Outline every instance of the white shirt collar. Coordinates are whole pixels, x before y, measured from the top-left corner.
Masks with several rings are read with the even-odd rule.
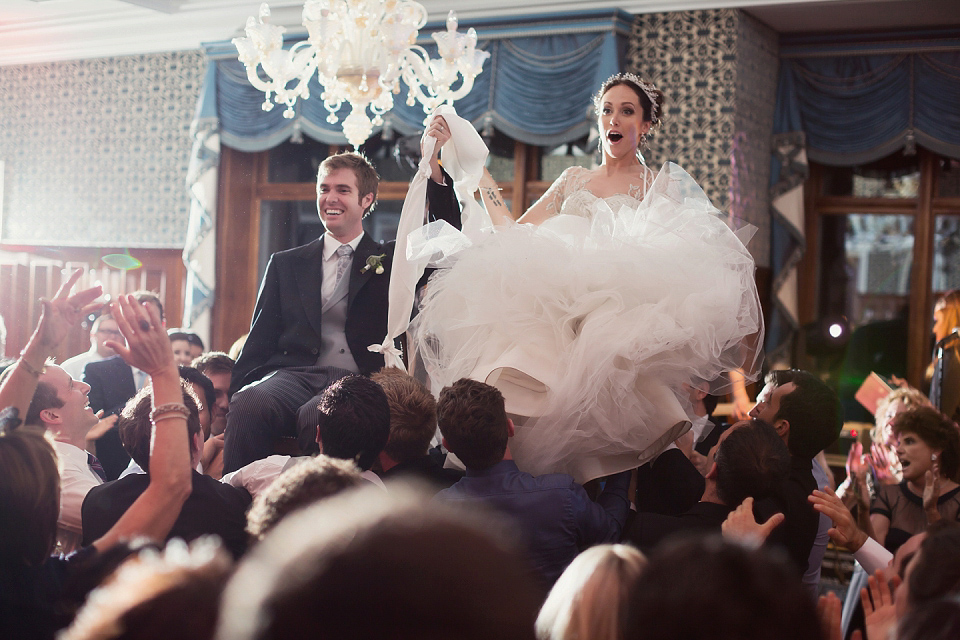
[[[342,243],[328,232],[324,234],[323,249],[323,259],[326,261],[332,259],[339,247],[345,244],[349,245],[355,251],[360,242],[364,236],[363,232],[351,241],[347,243]]]
[[[59,456],[63,458],[69,458],[76,464],[80,466],[87,466],[88,452],[69,443],[57,440],[54,440],[55,447]]]

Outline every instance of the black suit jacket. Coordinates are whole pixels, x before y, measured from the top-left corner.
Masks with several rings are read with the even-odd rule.
[[[252,499],[246,491],[218,481],[193,470],[192,475],[192,491],[185,503],[167,539],[180,538],[189,541],[202,535],[211,534],[218,535],[228,550],[236,557],[241,556],[246,547],[246,511]],[[84,546],[91,544],[107,532],[146,489],[149,483],[149,474],[131,474],[121,479],[101,485],[90,490],[84,500],[81,509]]]
[[[90,406],[95,412],[103,409],[104,415],[119,414],[129,399],[136,395],[136,387],[131,367],[118,355],[100,361],[88,363],[85,367],[83,376],[84,380],[91,388],[89,394]],[[116,480],[129,463],[130,457],[123,448],[116,428],[105,433],[96,443],[96,454],[103,467],[108,480]]]
[[[270,259],[260,288],[249,335],[234,367],[231,383],[231,393],[275,370],[291,367],[311,366],[316,364],[321,344],[322,237],[306,245],[274,254]],[[349,280],[346,337],[352,355],[361,373],[370,374],[383,367],[384,359],[381,354],[370,352],[368,346],[382,342],[387,330],[388,298],[390,276],[395,242],[378,243],[365,233],[354,254]],[[428,179],[430,218],[445,220],[459,229],[459,208],[452,186],[441,186]],[[382,254],[385,273],[377,275],[372,268],[361,274],[368,257]],[[445,175],[446,184],[452,184],[450,178]]]
[[[707,502],[699,502],[684,513],[676,516],[653,513],[636,513],[625,530],[624,541],[633,544],[646,553],[650,552],[661,542],[669,538],[680,535],[707,535],[720,533],[722,523],[733,509],[724,505]]]

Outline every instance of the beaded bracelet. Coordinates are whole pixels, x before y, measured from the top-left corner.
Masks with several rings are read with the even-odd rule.
[[[185,418],[189,417],[190,413],[187,407],[181,403],[168,403],[156,407],[151,411],[150,416],[151,421],[156,422],[158,416],[170,413],[179,413]]]
[[[180,414],[177,410],[176,412],[168,412],[157,417],[151,420],[152,424],[155,426],[160,422],[164,420],[173,419],[182,419],[186,421],[187,417]]]
[[[21,357],[17,362],[18,366],[22,366],[25,371],[34,377],[38,378],[41,376],[42,372],[36,369],[25,360]]]

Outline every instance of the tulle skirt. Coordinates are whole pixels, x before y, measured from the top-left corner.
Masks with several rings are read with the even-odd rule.
[[[414,328],[415,343],[435,391],[465,376],[500,387],[518,431],[509,446],[520,468],[531,473],[567,472],[581,481],[641,465],[690,428],[690,387],[695,386],[717,393],[729,390],[727,372],[737,368],[754,377],[764,328],[754,280],[754,262],[738,236],[729,229],[692,179],[675,164],[663,168],[642,202],[612,210],[607,201],[593,198],[587,215],[556,215],[540,226],[514,224],[491,233],[458,253],[452,268],[438,270],[428,284]]]

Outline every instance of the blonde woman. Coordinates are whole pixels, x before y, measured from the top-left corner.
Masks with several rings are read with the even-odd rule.
[[[583,552],[570,564],[555,584],[541,609],[536,622],[536,635],[539,640],[621,640],[623,631],[625,608],[632,587],[647,563],[645,556],[635,548],[627,545],[597,545]]]

